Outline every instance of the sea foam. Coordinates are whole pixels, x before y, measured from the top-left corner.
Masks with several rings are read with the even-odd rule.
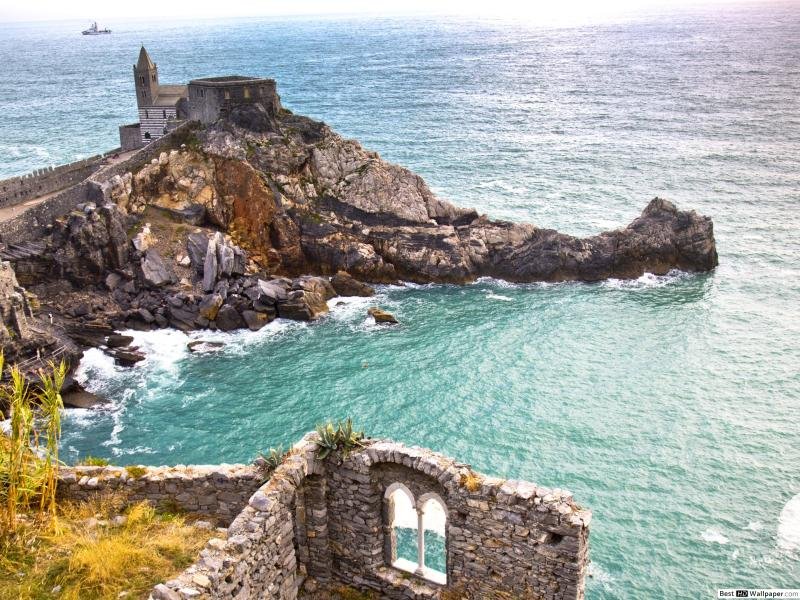
[[[777,540],[778,546],[781,550],[792,551],[797,551],[800,547],[800,494],[797,494],[786,504],[780,514],[777,535]]]
[[[700,537],[705,541],[712,543],[715,543],[723,545],[729,543],[729,539],[724,535],[716,528],[709,528],[702,532]]]

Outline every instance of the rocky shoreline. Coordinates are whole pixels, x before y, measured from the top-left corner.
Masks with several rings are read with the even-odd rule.
[[[61,348],[61,355],[75,367],[83,347],[102,347],[121,364],[134,365],[143,357],[115,332],[126,329],[147,330],[168,327],[184,330],[257,330],[276,318],[313,321],[328,311],[327,301],[336,296],[373,295],[370,283],[418,282],[467,283],[485,275],[514,282],[579,280],[590,282],[610,278],[636,278],[647,272],[663,274],[672,269],[701,272],[712,270],[718,262],[711,220],[656,197],[628,227],[581,239],[532,225],[493,220],[435,197],[421,178],[338,136],[326,125],[281,109],[274,117],[253,104],[208,128],[190,127],[174,135],[173,147],[137,170],[94,178],[102,199],[78,205],[69,215],[55,219],[35,246],[12,262],[17,279],[8,288],[35,300],[36,311],[29,311],[27,334],[42,338],[30,345],[23,335],[7,336],[3,344],[12,360],[27,360],[35,348],[40,359]],[[378,308],[370,313],[377,322],[392,323],[395,319]],[[3,320],[8,325],[11,313],[4,309]]]

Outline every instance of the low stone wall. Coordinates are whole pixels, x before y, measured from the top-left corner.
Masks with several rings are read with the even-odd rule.
[[[207,517],[226,527],[247,503],[252,494],[263,484],[265,474],[252,465],[217,465],[211,466],[146,467],[144,474],[135,477],[124,467],[103,467],[80,466],[60,469],[58,489],[59,498],[67,500],[84,500],[94,495],[116,491],[123,492],[127,503],[133,503],[142,501]]]
[[[383,441],[368,441],[364,448],[347,456],[335,452],[324,461],[318,458],[315,434],[309,434],[300,442],[230,525],[227,540],[212,538],[197,562],[175,579],[156,586],[151,595],[152,600],[176,600],[192,598],[326,598],[328,586],[346,585],[382,598],[423,600],[447,596],[465,599],[524,598],[555,600],[578,600],[584,597],[584,581],[588,557],[588,528],[592,514],[575,504],[569,493],[537,487],[527,482],[498,480],[473,473],[467,466],[431,451]],[[390,492],[401,488],[415,499],[422,512],[431,498],[445,506],[446,572],[434,577],[425,572],[412,573],[397,567],[391,522],[392,508]]]
[[[71,187],[56,195],[28,209],[16,217],[0,223],[0,242],[17,244],[38,239],[44,236],[53,220],[70,212],[80,203],[97,200],[102,198],[96,185],[87,181]]]
[[[38,239],[47,234],[47,228],[55,218],[61,217],[73,210],[79,204],[86,202],[93,202],[100,204],[104,202],[104,190],[109,186],[108,181],[117,175],[136,171],[153,159],[157,159],[163,151],[180,146],[197,123],[184,123],[172,132],[143,148],[124,161],[94,169],[86,175],[85,180],[28,209],[16,217],[0,223],[0,242],[17,244]]]
[[[97,155],[72,163],[58,166],[39,169],[29,174],[0,181],[0,208],[10,206],[50,193],[69,187],[83,181],[102,166],[102,161],[116,150],[102,155]]]

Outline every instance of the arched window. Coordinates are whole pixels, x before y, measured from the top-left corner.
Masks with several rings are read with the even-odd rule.
[[[386,560],[392,567],[421,576],[428,580],[442,585],[446,585],[446,546],[445,537],[447,517],[447,509],[441,498],[436,493],[426,493],[416,501],[408,488],[402,483],[392,483],[384,493],[387,543],[386,552]]]
[[[152,139],[151,138],[151,134],[148,132],[147,131],[144,135],[144,138],[148,140]]]
[[[152,81],[155,82],[156,80],[156,75],[154,74],[152,74]]]
[[[243,91],[243,95],[245,99],[249,99],[250,97],[250,90],[248,87],[244,87]]]
[[[396,483],[386,489],[385,497],[387,502],[387,517],[389,529],[390,545],[389,549],[390,557],[389,562],[393,567],[409,572],[414,572],[418,569],[417,556],[417,534],[418,520],[413,495],[404,484]]]
[[[166,110],[162,110],[163,118],[165,119],[167,118],[167,114]]]
[[[445,504],[439,496],[433,493],[422,495],[417,503],[417,509],[420,516],[421,532],[419,536],[422,542],[420,546],[420,561],[422,565],[421,574],[427,579],[444,585],[446,581],[446,543],[445,538],[446,532],[447,510]]]

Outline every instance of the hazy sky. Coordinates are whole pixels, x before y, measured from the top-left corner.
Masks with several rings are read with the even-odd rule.
[[[196,0],[189,2],[162,0],[135,0],[128,2],[117,0],[30,0],[26,1],[0,0],[0,21],[58,20],[67,19],[97,19],[100,23],[147,17],[155,18],[190,17],[203,18],[253,16],[315,14],[435,13],[506,16],[533,19],[568,21],[574,19],[583,20],[594,15],[599,16],[630,12],[641,9],[673,7],[677,5],[688,6],[719,5],[737,0],[532,0],[526,2],[507,0],[346,0],[337,1],[303,0]]]

